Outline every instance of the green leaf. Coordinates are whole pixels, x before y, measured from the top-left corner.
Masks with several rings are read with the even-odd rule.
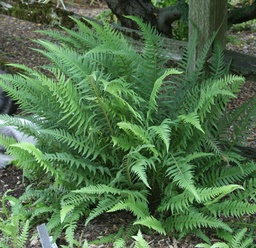
[[[125,248],[126,243],[124,239],[122,238],[118,238],[120,239],[115,240],[114,245],[113,243],[114,248]]]
[[[122,210],[126,210],[132,212],[137,218],[142,219],[146,217],[149,213],[148,207],[147,203],[144,202],[140,200],[135,200],[131,197],[130,197],[126,199],[117,203],[117,204],[107,211],[109,212],[113,212]]]
[[[220,242],[218,242],[213,245],[211,245],[204,243],[197,244],[195,247],[200,248],[229,248],[229,245],[225,244],[227,243]]]
[[[203,133],[204,133],[204,131],[201,126],[199,119],[199,117],[196,113],[192,112],[187,115],[182,115],[178,116],[179,119],[184,122],[187,123],[191,124],[193,126],[199,130]]]
[[[144,128],[140,126],[131,123],[125,122],[120,122],[116,125],[118,125],[120,129],[124,130],[128,135],[132,135],[133,136],[137,139],[143,143],[141,144],[151,144],[151,141],[148,136]]]
[[[168,167],[166,171],[166,175],[171,179],[180,187],[186,189],[192,193],[198,201],[200,201],[200,197],[195,186],[194,178],[193,174],[193,170],[192,170],[194,166],[186,162],[186,159],[180,156],[176,157],[170,154],[170,158]]]
[[[153,126],[149,127],[149,132],[151,132],[158,137],[164,142],[166,149],[167,153],[169,150],[170,143],[171,137],[170,139],[171,131],[170,124],[171,124],[175,123],[168,119],[166,119],[158,126]]]
[[[163,227],[162,226],[161,222],[156,219],[152,216],[147,216],[143,218],[134,222],[134,225],[140,225],[147,226],[147,227],[156,231],[161,234],[167,235],[166,234],[166,233]]]
[[[133,238],[136,242],[135,243],[135,247],[138,248],[150,248],[149,244],[147,242],[143,237],[141,231],[139,230],[137,235],[135,236],[133,236]]]
[[[67,206],[63,206],[61,207],[60,216],[61,223],[63,223],[64,220],[69,213],[73,210],[74,210],[74,207],[76,206],[72,205],[65,205]]]
[[[163,80],[170,75],[176,74],[180,74],[183,73],[175,69],[168,69],[170,70],[166,70],[163,75],[156,80],[153,87],[150,97],[148,109],[147,114],[147,121],[145,122],[149,123],[149,121],[151,118],[151,112],[153,111],[157,111],[157,103],[156,99],[161,88],[162,83],[163,85]]]
[[[152,162],[150,161],[146,161],[148,160],[144,157],[141,158],[136,160],[130,166],[131,173],[132,172],[137,175],[142,182],[149,188],[151,188],[148,181],[147,176],[146,170],[148,163]]]

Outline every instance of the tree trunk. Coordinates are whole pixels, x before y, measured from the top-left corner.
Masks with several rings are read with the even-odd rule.
[[[198,29],[199,35],[197,48],[195,52],[195,56],[194,61],[198,58],[205,44],[208,40],[213,34],[213,33],[219,29],[217,37],[224,49],[226,40],[225,33],[226,35],[227,11],[227,0],[190,0],[189,15],[190,24],[189,25],[189,43],[193,39],[194,33],[193,35],[194,29],[192,23],[194,23]]]

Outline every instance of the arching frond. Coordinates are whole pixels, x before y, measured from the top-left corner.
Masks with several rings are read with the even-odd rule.
[[[166,234],[166,233],[163,227],[162,226],[161,222],[156,219],[152,216],[148,216],[144,218],[136,221],[133,223],[136,224],[146,226],[152,229],[157,231],[158,233],[162,234]]]
[[[170,230],[174,230],[181,231],[181,232],[186,229],[191,229],[204,227],[213,228],[218,228],[226,230],[224,231],[232,232],[232,229],[226,224],[222,221],[218,219],[211,216],[206,216],[201,213],[196,212],[195,210],[190,208],[190,210],[185,212],[183,215],[178,215],[173,217],[171,222],[168,223],[168,227]]]
[[[171,156],[170,164],[169,165],[167,170],[166,171],[166,176],[170,179],[174,181],[179,187],[189,190],[197,199],[200,199],[196,188],[194,184],[193,175],[193,168],[194,166],[186,162],[187,161],[183,158],[177,158],[173,156]]]

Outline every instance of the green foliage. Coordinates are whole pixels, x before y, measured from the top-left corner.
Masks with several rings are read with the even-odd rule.
[[[155,6],[159,7],[163,7],[170,6],[176,4],[177,4],[177,0],[152,0],[152,2]]]
[[[228,243],[222,242],[218,242],[212,245],[210,245],[206,243],[201,243],[196,245],[195,247],[206,248],[240,248],[253,247],[253,244],[254,242],[252,238],[244,238],[247,231],[247,228],[244,228],[241,230],[230,239]]]
[[[137,236],[132,237],[136,240],[135,244],[136,248],[148,248],[150,247],[143,237],[140,231],[139,231],[137,235]]]
[[[151,229],[162,234],[169,234],[183,237],[189,234],[195,234],[209,244],[208,228],[222,239],[237,230],[236,222],[229,219],[238,219],[256,214],[255,195],[255,178],[256,164],[239,155],[235,147],[243,141],[243,131],[255,121],[255,98],[233,112],[228,112],[225,107],[236,95],[245,80],[241,77],[227,74],[227,69],[223,60],[223,53],[218,43],[214,47],[211,62],[205,72],[207,57],[215,36],[207,43],[194,69],[192,69],[193,55],[196,45],[196,37],[184,53],[184,58],[177,69],[165,67],[167,60],[161,46],[162,38],[153,28],[145,24],[138,17],[128,17],[137,22],[144,38],[144,48],[138,52],[120,32],[113,30],[107,23],[103,26],[88,20],[90,29],[81,21],[73,19],[77,25],[77,31],[63,28],[67,35],[56,31],[42,31],[57,41],[39,40],[35,41],[43,47],[37,50],[49,59],[50,63],[42,68],[48,71],[48,76],[36,70],[20,65],[13,65],[25,71],[18,75],[1,75],[0,86],[16,99],[23,110],[23,116],[34,124],[23,122],[14,117],[2,116],[8,124],[16,126],[28,135],[34,136],[38,142],[34,145],[25,143],[14,144],[13,140],[0,139],[5,146],[8,153],[14,157],[14,163],[22,168],[31,181],[31,185],[27,189],[21,199],[31,220],[47,219],[48,230],[55,240],[63,230],[69,247],[78,245],[75,235],[78,222],[84,220],[85,225],[105,212],[130,211],[134,217],[127,229],[117,234],[102,238],[99,243],[115,243],[115,247],[122,247],[126,241],[138,233],[135,240],[137,246],[142,248],[145,243],[139,230]],[[250,232],[249,228],[247,233],[243,235],[246,239]],[[246,225],[246,218],[240,225]],[[84,242],[84,247],[88,247],[88,242]],[[229,132],[232,126],[235,133]],[[238,236],[235,242],[241,241]]]
[[[0,230],[2,235],[0,239],[0,247],[12,247],[23,248],[28,238],[28,234],[30,226],[30,221],[27,214],[25,209],[22,204],[20,200],[12,196],[8,195],[8,191],[6,191],[2,197],[1,196],[2,200],[0,216]],[[10,246],[11,244],[16,246]],[[8,207],[11,206],[11,209]]]

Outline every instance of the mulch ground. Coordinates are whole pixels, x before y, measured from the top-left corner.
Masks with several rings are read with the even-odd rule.
[[[30,39],[44,38],[44,35],[36,33],[33,31],[52,28],[45,25],[33,23],[0,14],[0,68],[9,71],[4,65],[5,62],[12,63],[19,63],[24,64],[31,68],[42,65],[47,63],[47,59],[43,57],[39,54],[29,48],[40,48]],[[122,225],[126,226],[131,217],[128,213],[120,213],[118,214],[112,214],[104,215],[100,218],[93,221],[85,228],[82,224],[77,232],[78,238],[82,240],[86,239],[93,240],[111,233],[115,233]],[[0,196],[9,189],[14,190],[10,193],[18,198],[24,191],[26,184],[22,175],[22,171],[12,166],[8,167],[0,171]],[[252,55],[256,55],[256,35],[249,31],[237,31],[231,30],[229,34],[235,36],[238,41],[234,44],[229,43],[227,48],[234,50],[247,53]],[[151,247],[160,247],[187,248],[194,247],[198,240],[191,236],[181,241],[179,241],[172,237],[164,237],[160,235],[152,235],[145,237],[150,243]],[[250,98],[256,93],[256,79],[248,78],[241,92],[236,100],[230,104],[229,108],[234,108]],[[107,6],[98,7],[73,5],[67,8],[82,15],[93,17]],[[249,146],[256,147],[256,130],[249,130],[249,135],[247,139]],[[36,238],[28,243],[26,247],[31,248],[41,247],[39,240]],[[113,247],[110,245],[90,245],[91,248],[96,247]],[[62,237],[58,242],[63,242]]]

